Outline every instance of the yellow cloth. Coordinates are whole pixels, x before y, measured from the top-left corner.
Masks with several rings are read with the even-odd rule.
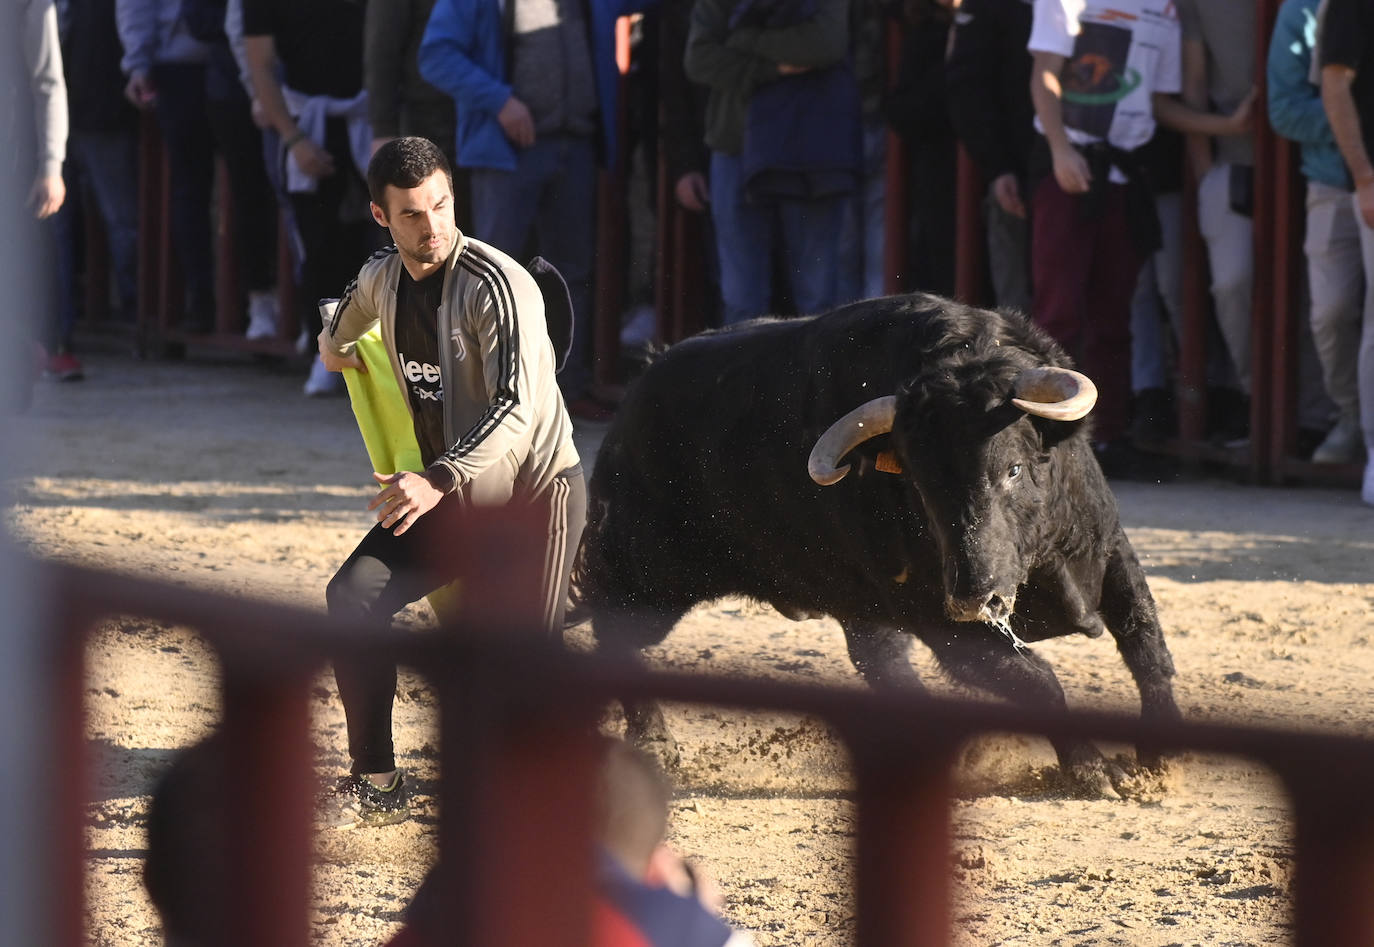
[[[347,368],[343,373],[353,411],[373,469],[378,473],[390,474],[402,471],[420,472],[424,467],[407,403],[399,385],[378,326],[357,340],[356,352],[367,368],[366,373]],[[456,581],[429,594],[427,599],[441,621],[446,621],[457,612],[461,582]]]

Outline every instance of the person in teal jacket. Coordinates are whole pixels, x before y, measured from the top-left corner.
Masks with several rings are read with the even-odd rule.
[[[559,382],[573,417],[604,418],[606,411],[591,395],[592,281],[596,240],[597,161],[613,166],[618,157],[615,123],[619,105],[614,26],[618,18],[647,6],[651,0],[437,0],[419,48],[419,67],[424,79],[453,98],[456,106],[458,165],[471,170],[472,227],[491,244],[508,253],[521,254],[533,236],[535,249],[565,276],[573,303],[575,323],[573,348]]]
[[[1314,463],[1352,463],[1362,460],[1361,409],[1357,373],[1363,303],[1363,270],[1359,232],[1351,199],[1352,183],[1323,106],[1320,87],[1312,69],[1317,33],[1319,0],[1286,0],[1279,10],[1269,49],[1266,72],[1270,122],[1276,133],[1300,145],[1302,173],[1307,180],[1307,222],[1304,249],[1308,262],[1311,328],[1327,392],[1339,410],[1338,420],[1311,456]],[[1374,408],[1373,389],[1365,402]]]

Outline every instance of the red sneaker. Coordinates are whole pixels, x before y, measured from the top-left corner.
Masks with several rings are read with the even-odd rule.
[[[84,378],[83,367],[77,358],[69,353],[63,353],[48,357],[44,370],[44,377],[60,381],[76,381]]]

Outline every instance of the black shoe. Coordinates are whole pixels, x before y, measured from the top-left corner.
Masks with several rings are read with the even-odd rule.
[[[1176,413],[1171,393],[1161,388],[1146,388],[1136,393],[1133,400],[1132,438],[1137,445],[1145,447],[1159,446],[1176,434]]]
[[[371,826],[382,826],[405,821],[410,815],[409,801],[410,797],[403,771],[397,770],[391,784],[385,789],[378,787],[365,777],[356,775],[342,776],[328,794],[330,800],[339,810],[341,827],[360,825]]]
[[[1240,446],[1249,436],[1250,406],[1249,397],[1237,389],[1208,387],[1207,392],[1207,437],[1212,443],[1224,446]]]
[[[1149,483],[1166,483],[1178,478],[1178,469],[1175,461],[1167,456],[1145,452],[1135,447],[1129,440],[1123,438],[1107,443],[1101,442],[1094,444],[1093,450],[1105,476],[1110,480]]]

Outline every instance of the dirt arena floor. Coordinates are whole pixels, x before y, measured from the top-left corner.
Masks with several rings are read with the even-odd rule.
[[[346,401],[303,399],[298,371],[194,352],[186,362],[139,362],[109,353],[90,355],[85,382],[40,385],[15,442],[4,500],[6,526],[34,555],[323,610],[325,582],[368,527],[369,468]],[[1240,945],[1289,943],[1294,844],[1285,797],[1272,774],[1248,760],[1189,755],[1175,761],[1167,777],[1130,800],[1079,802],[1044,788],[1053,757],[1041,740],[993,737],[970,749],[959,777],[965,792],[953,811],[956,945]],[[1364,734],[1373,732],[1374,514],[1351,490],[1255,488],[1205,477],[1171,484],[1119,484],[1123,520],[1146,568],[1178,668],[1177,697],[1186,717]],[[673,841],[721,880],[729,918],[765,945],[853,944],[855,911],[850,875],[854,830],[847,759],[816,720],[676,706],[669,715],[685,750],[672,826]],[[95,778],[88,814],[90,944],[161,945],[159,927],[139,882],[148,794],[175,751],[207,732],[217,714],[216,666],[194,632],[130,617],[102,624],[90,642],[86,692]],[[434,856],[434,694],[421,678],[405,675],[399,688],[396,733],[400,762],[418,778],[417,818],[383,830],[320,830],[311,923],[315,942],[332,947],[376,945],[398,928],[404,907]],[[752,602],[726,601],[694,611],[651,657],[659,666],[860,686],[833,621],[791,622]],[[1054,641],[1036,647],[1055,665],[1073,706],[1135,712],[1135,689],[1109,638]],[[345,769],[343,718],[331,676],[320,675],[313,701],[318,770],[323,780]],[[934,691],[951,693],[919,645],[912,657]],[[578,431],[589,455],[599,430]],[[422,629],[429,615],[419,607],[406,618]]]

